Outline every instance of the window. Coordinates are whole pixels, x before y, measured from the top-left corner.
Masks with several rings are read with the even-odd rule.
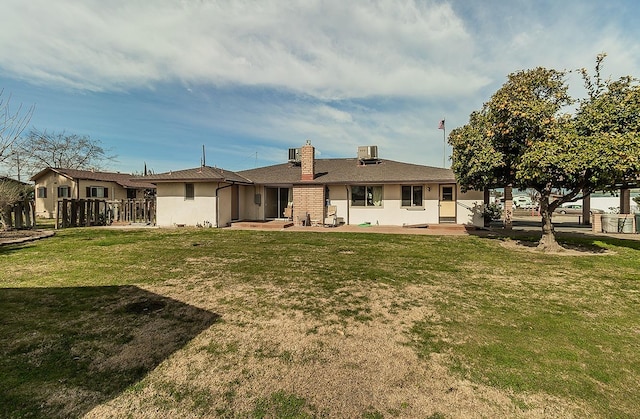
[[[410,207],[423,206],[423,186],[402,186],[402,207]]]
[[[351,186],[351,206],[377,207],[382,206],[382,202],[383,190],[382,186]]]
[[[70,198],[70,187],[68,186],[59,186],[57,190],[57,194],[58,198]]]
[[[46,198],[47,196],[47,191],[46,187],[39,187],[37,190],[37,197],[40,198]]]
[[[453,187],[449,186],[443,186],[442,189],[442,201],[453,201]]]
[[[86,188],[86,197],[89,198],[108,198],[108,188],[104,187],[98,187],[92,186]]]
[[[195,191],[194,184],[192,183],[186,183],[185,186],[185,199],[188,200],[193,200],[195,196]]]
[[[137,192],[136,189],[127,189],[127,199],[136,199]]]

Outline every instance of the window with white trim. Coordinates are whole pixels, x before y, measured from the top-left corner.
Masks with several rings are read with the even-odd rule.
[[[373,186],[355,185],[351,187],[351,206],[372,207],[381,207],[383,202],[383,186]]]
[[[402,185],[402,207],[423,207],[423,185]]]

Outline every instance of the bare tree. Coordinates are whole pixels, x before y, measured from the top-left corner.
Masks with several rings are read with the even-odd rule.
[[[87,170],[93,169],[97,170],[101,169],[105,162],[115,160],[116,156],[110,154],[110,150],[103,148],[100,141],[84,135],[39,131],[34,129],[30,131],[20,143],[21,164],[25,170],[33,174],[47,167],[52,167]]]
[[[0,89],[0,165],[8,160],[12,154],[16,143],[19,139],[22,133],[30,121],[35,108],[32,106],[24,111],[21,104],[16,111],[11,111],[10,104],[11,95],[7,96],[4,95],[4,89]]]

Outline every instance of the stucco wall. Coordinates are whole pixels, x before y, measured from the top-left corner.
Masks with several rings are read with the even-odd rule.
[[[249,186],[240,186],[239,192],[240,196],[239,211],[239,218],[242,220],[260,220],[264,218],[264,187],[251,185]],[[255,204],[255,195],[260,193],[260,204]]]
[[[484,202],[484,195],[483,191],[468,191],[463,194],[458,186],[458,199],[456,223],[459,224],[482,226],[485,224],[482,216],[482,210]]]
[[[231,187],[226,187],[226,188],[218,190],[218,207],[217,209],[218,213],[217,220],[214,216],[212,221],[210,219],[214,226],[223,227],[230,225],[232,218],[232,191]],[[218,184],[212,185],[214,204],[215,205],[215,190]],[[219,185],[223,187],[228,185]],[[215,216],[215,207],[213,213]],[[206,189],[209,193],[210,189]],[[196,190],[198,184],[196,184]],[[197,191],[196,196],[197,198]]]
[[[194,199],[185,199],[185,183],[159,183],[157,186],[157,195],[156,199],[157,209],[157,225],[161,227],[172,227],[178,225],[193,226],[207,222],[215,226],[216,220],[216,205],[215,190],[218,183],[194,183]]]
[[[65,177],[53,172],[50,172],[45,176],[40,177],[35,185],[35,198],[36,216],[46,218],[53,218],[55,213],[58,199],[57,194],[58,193],[57,188],[61,186],[69,186],[72,198],[76,198],[76,189],[75,182]],[[45,186],[46,190],[46,198],[38,198],[38,189]]]
[[[373,224],[388,225],[439,224],[439,184],[428,184],[423,186],[423,207],[402,207],[401,192],[401,185],[383,185],[383,203],[381,207],[363,207],[351,206],[347,194],[348,189],[350,197],[350,187],[343,185],[333,185],[329,187],[329,204],[337,207],[337,217],[343,218],[345,223],[354,224],[360,224],[366,222]],[[462,224],[469,224],[482,225],[481,215],[476,214],[468,208],[474,208],[474,205],[482,205],[483,199],[483,192],[471,191],[463,194],[458,190],[458,204],[456,210],[456,222]]]

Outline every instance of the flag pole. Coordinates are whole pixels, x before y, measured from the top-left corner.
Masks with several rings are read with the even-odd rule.
[[[446,133],[445,118],[443,118],[440,122],[438,128],[443,130],[443,168],[447,167],[446,166]]]
[[[446,168],[446,128],[443,123],[443,168]]]

